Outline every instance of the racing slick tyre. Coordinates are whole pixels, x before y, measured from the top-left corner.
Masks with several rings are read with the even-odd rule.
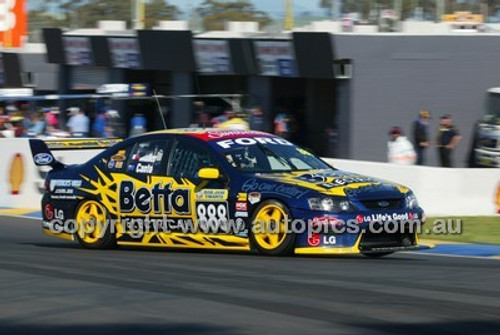
[[[255,210],[251,220],[250,242],[252,249],[256,250],[261,254],[277,256],[283,256],[292,254],[295,246],[296,234],[288,230],[286,218],[291,219],[290,213],[287,207],[281,202],[274,200],[267,200],[260,204]]]
[[[363,253],[364,256],[370,258],[379,258],[384,257],[388,255],[393,254],[393,252],[379,252],[377,253]]]
[[[116,247],[116,243],[115,236],[112,234],[109,226],[108,213],[105,207],[100,203],[93,200],[89,200],[81,203],[77,208],[75,218],[77,229],[75,236],[82,247],[92,249],[108,249]]]

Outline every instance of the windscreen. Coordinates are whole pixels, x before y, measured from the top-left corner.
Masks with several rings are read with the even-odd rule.
[[[302,148],[298,147],[283,139],[279,138],[238,138],[240,139],[222,141],[217,143],[222,150],[222,154],[229,164],[239,171],[250,173],[268,173],[279,172],[302,171],[314,169],[331,169],[331,167],[313,154]]]
[[[488,96],[488,100],[485,114],[483,116],[482,121],[483,123],[494,124],[500,124],[500,94],[490,93]]]

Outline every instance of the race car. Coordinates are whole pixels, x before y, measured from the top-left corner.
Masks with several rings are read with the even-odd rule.
[[[43,231],[51,236],[78,241],[84,248],[108,248],[123,246],[215,249],[252,251],[268,255],[313,254],[363,254],[367,256],[382,256],[398,251],[422,248],[418,243],[417,229],[412,229],[408,222],[425,222],[424,213],[411,190],[401,185],[335,169],[318,157],[283,138],[264,132],[216,129],[178,129],[153,132],[130,138],[109,147],[85,163],[78,165],[65,165],[56,159],[44,141],[35,139],[29,141],[35,165],[53,168],[47,174],[42,201]],[[385,230],[387,223],[392,223],[392,231]]]

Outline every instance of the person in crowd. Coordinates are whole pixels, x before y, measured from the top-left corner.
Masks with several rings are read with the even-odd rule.
[[[444,167],[452,167],[453,165],[451,156],[453,151],[457,146],[460,140],[461,140],[461,136],[457,128],[453,124],[452,118],[450,114],[445,114],[447,115],[442,116],[440,122],[437,139],[439,157],[441,166]]]
[[[415,147],[416,151],[417,158],[416,163],[418,165],[425,165],[425,149],[430,146],[429,137],[429,126],[430,112],[427,110],[420,111],[417,119],[413,123],[413,143]]]
[[[96,114],[93,124],[92,128],[93,132],[93,136],[98,137],[104,137],[106,122],[106,116],[104,112],[103,112]]]
[[[225,121],[217,125],[217,128],[219,128],[231,130],[249,130],[249,123],[245,120],[242,118],[238,117],[237,113],[233,111],[229,112],[231,113],[226,113],[228,119]]]
[[[135,113],[135,115],[131,118],[130,123],[130,136],[135,136],[143,133],[146,132],[147,126],[147,121],[143,114],[141,113]]]
[[[32,119],[32,124],[30,128],[27,131],[27,136],[32,137],[37,137],[45,134],[45,130],[46,126],[45,118],[43,112],[35,112]]]
[[[71,116],[68,121],[67,126],[69,129],[72,137],[89,137],[90,122],[89,118],[86,116],[84,111],[77,107],[71,107],[69,110]]]
[[[275,134],[282,137],[286,139],[290,139],[292,132],[292,124],[293,120],[292,118],[288,113],[284,112],[279,112],[276,116],[274,120],[274,134]]]
[[[387,144],[387,150],[388,162],[391,163],[405,165],[411,165],[415,164],[416,160],[416,154],[413,146],[411,142],[404,136],[400,127],[392,127],[389,132],[389,140]]]
[[[226,109],[223,114],[212,118],[211,121],[213,127],[218,128],[220,124],[221,124],[227,121],[236,116],[236,113],[231,109]]]
[[[263,114],[262,107],[258,106],[250,110],[249,125],[249,126],[251,130],[264,131],[265,129]]]
[[[326,127],[325,129],[325,133],[327,141],[326,157],[327,156],[328,157],[334,158],[332,157],[338,157],[338,129],[336,125],[334,123],[334,125]]]

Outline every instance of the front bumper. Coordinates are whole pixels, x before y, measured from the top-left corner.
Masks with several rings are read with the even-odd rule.
[[[475,149],[475,156],[476,164],[481,166],[492,167],[500,167],[500,152],[481,149]]]
[[[297,235],[295,254],[345,254],[378,253],[428,249],[428,246],[419,245],[418,234],[425,219],[422,209],[410,210],[403,209],[384,212],[380,211],[370,212],[360,212],[352,214],[336,215],[305,210],[292,210],[294,218],[300,218],[316,227],[322,225],[321,229],[309,229]],[[384,223],[391,225],[389,230],[384,229]],[[338,229],[331,229],[335,224]]]

